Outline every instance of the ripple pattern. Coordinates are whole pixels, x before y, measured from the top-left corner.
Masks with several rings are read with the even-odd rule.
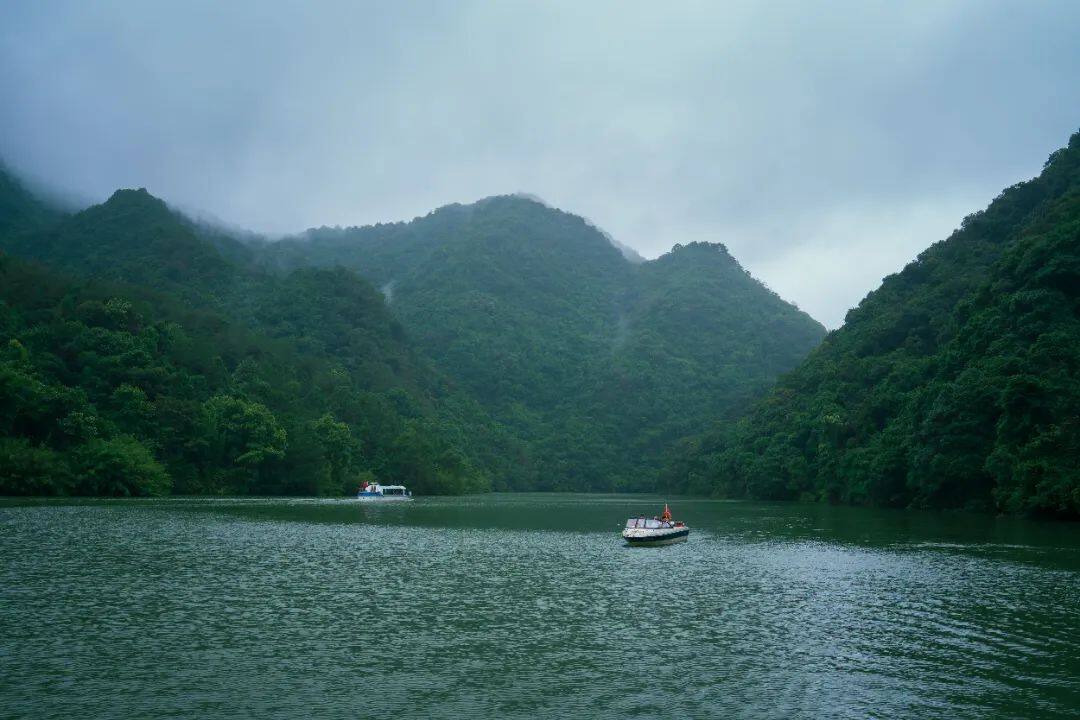
[[[683,501],[694,529],[688,544],[646,551],[619,544],[616,522],[644,505],[640,498],[497,497],[419,500],[408,508],[362,508],[339,501],[154,501],[6,504],[0,510],[0,718],[94,718],[621,717],[677,712],[687,718],[1080,718],[1080,534],[1069,525],[1043,533],[986,519],[957,532],[954,523],[893,515],[875,532],[864,511]]]

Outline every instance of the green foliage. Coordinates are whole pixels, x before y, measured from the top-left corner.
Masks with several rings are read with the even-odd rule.
[[[28,439],[16,437],[0,437],[0,495],[60,495],[69,493],[72,485],[70,472],[64,459],[48,447],[35,446]]]
[[[1080,135],[1033,180],[1013,187],[869,295],[821,345],[822,327],[748,276],[722,245],[693,243],[650,262],[633,263],[585,220],[520,197],[495,197],[467,206],[448,206],[409,223],[311,231],[302,237],[271,244],[197,226],[143,191],[119,191],[105,203],[68,217],[49,209],[0,171],[0,248],[44,267],[0,255],[0,492],[9,494],[346,493],[364,479],[403,483],[420,493],[457,493],[491,489],[630,490],[651,488],[666,462],[668,488],[721,495],[1080,516],[1080,384]]]
[[[327,413],[310,424],[311,429],[322,455],[325,472],[321,485],[327,494],[347,493],[359,484],[355,477],[358,464],[360,449],[347,423],[336,421],[331,414]]]
[[[106,203],[70,217],[0,235],[0,246],[47,263],[45,268],[0,255],[0,434],[8,457],[0,492],[26,494],[93,493],[133,495],[167,492],[192,493],[341,494],[362,474],[388,482],[404,459],[394,456],[415,423],[423,420],[427,432],[457,437],[459,451],[468,458],[462,474],[432,474],[424,486],[429,493],[487,490],[492,466],[472,459],[490,421],[472,401],[452,389],[406,346],[401,326],[389,315],[380,293],[346,270],[310,269],[284,275],[267,273],[247,264],[251,250],[222,235],[197,228],[142,191],[120,191]],[[409,461],[433,466],[438,459],[411,449]],[[452,441],[433,437],[433,454]]]
[[[279,425],[273,413],[264,405],[237,397],[217,395],[203,403],[199,435],[204,441],[204,457],[211,465],[229,469],[218,473],[215,482],[237,492],[255,492],[259,491],[259,471],[271,461],[284,458],[287,434]]]
[[[102,280],[130,282],[172,293],[188,302],[206,306],[212,305],[219,294],[243,291],[247,278],[238,266],[228,261],[212,244],[197,236],[194,226],[169,210],[165,203],[141,190],[118,190],[108,201],[30,232],[0,234],[1,245],[12,254],[48,263],[52,267]]]
[[[12,235],[34,230],[47,226],[55,222],[59,216],[58,212],[37,198],[30,192],[0,163],[0,235]]]
[[[310,231],[303,237],[272,244],[195,225],[144,191],[119,191],[107,202],[68,217],[48,208],[0,170],[0,248],[22,259],[0,255],[0,493],[148,495],[166,493],[342,494],[365,479],[405,483],[420,494],[502,489],[649,490],[666,462],[668,488],[723,495],[1080,516],[1080,384],[1080,135],[1032,181],[1014,186],[868,296],[819,347],[822,327],[748,276],[722,245],[693,243],[649,262],[632,262],[585,220],[520,197],[495,197],[467,206],[451,205],[408,223]]]
[[[366,470],[383,479],[411,482],[417,492],[459,492],[483,489],[630,489],[651,487],[669,443],[694,431],[717,412],[734,412],[800,359],[823,335],[822,327],[751,279],[721,246],[693,244],[651,263],[631,263],[602,233],[578,217],[517,197],[492,197],[469,206],[449,206],[410,223],[310,232],[306,238],[269,244],[197,226],[142,190],[119,190],[105,203],[70,216],[24,222],[20,230],[0,234],[0,248],[43,264],[90,280],[86,287],[65,279],[54,291],[36,285],[25,265],[11,271],[21,279],[5,296],[13,308],[5,336],[31,354],[0,377],[10,433],[64,453],[74,446],[126,434],[143,441],[173,476],[176,492],[340,493]],[[35,216],[29,194],[8,193],[24,219]],[[383,288],[394,315],[378,291],[354,271]]]
[[[471,458],[496,468],[497,487],[504,489],[609,490],[650,488],[671,442],[696,431],[718,412],[732,413],[765,389],[780,372],[792,368],[823,337],[824,328],[752,279],[721,246],[700,243],[678,248],[659,260],[637,264],[626,259],[605,235],[580,218],[520,197],[492,197],[469,206],[451,205],[411,222],[360,228],[311,230],[303,237],[262,247],[262,262],[279,269],[340,265],[354,269],[387,292],[391,308],[418,347],[451,381],[477,400],[494,421],[477,422]],[[477,412],[454,403],[466,415]],[[441,398],[440,411],[452,405]]]
[[[983,212],[968,217],[949,239],[933,246],[870,294],[801,366],[780,380],[776,388],[743,419],[690,442],[668,471],[675,486],[727,495],[772,498],[808,498],[876,505],[978,509],[1080,517],[1080,477],[1076,464],[1080,435],[1080,133],[1054,155],[1038,178],[1007,189]]]
[[[133,437],[121,435],[110,439],[93,439],[75,447],[71,453],[71,461],[76,480],[75,491],[80,494],[96,496],[150,496],[167,494],[171,487],[171,480],[164,468],[142,444]]]

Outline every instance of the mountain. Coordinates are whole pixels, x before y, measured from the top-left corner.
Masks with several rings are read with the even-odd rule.
[[[212,303],[215,295],[235,288],[244,275],[241,267],[227,260],[213,244],[197,236],[193,225],[144,189],[116,191],[106,202],[66,217],[36,232],[0,239],[1,247],[12,254],[46,263],[55,268],[102,280],[127,282],[144,285],[179,294],[193,301]]]
[[[487,488],[504,452],[500,430],[472,400],[453,387],[415,353],[375,287],[343,269],[303,269],[287,274],[268,273],[249,262],[251,250],[224,235],[196,226],[144,191],[124,190],[102,204],[69,216],[18,216],[0,238],[0,313],[0,494],[155,494],[169,491],[182,493],[341,494],[363,477],[396,478],[423,492],[460,492]]]
[[[683,455],[669,468],[669,479],[679,487],[725,495],[781,499],[800,498],[903,507],[963,508],[1080,517],[1080,414],[1080,133],[1064,148],[1052,154],[1039,177],[1006,189],[986,210],[969,216],[949,238],[930,247],[902,271],[885,279],[799,367],[787,375],[745,418],[687,443]]]
[[[0,162],[0,234],[10,235],[39,228],[54,223],[61,213],[32,194],[4,165]]]
[[[823,338],[824,328],[752,278],[721,244],[695,243],[677,246],[670,252],[637,268],[619,316],[619,329],[610,358],[587,395],[590,414],[606,412],[618,430],[618,436],[634,438],[633,451],[648,458],[653,466],[661,463],[672,442],[697,432],[703,419],[734,415],[785,372],[796,366]]]
[[[409,483],[421,491],[453,492],[476,488],[598,490],[651,488],[672,444],[712,418],[734,414],[800,360],[824,335],[823,327],[752,279],[721,245],[689,244],[651,262],[629,254],[588,221],[524,196],[503,196],[442,208],[407,223],[313,231],[273,243],[194,222],[144,190],[119,190],[103,203],[72,214],[39,212],[37,200],[5,175],[6,207],[14,208],[0,237],[8,278],[6,340],[24,349],[12,355],[7,431],[16,454],[55,453],[50,466],[69,468],[68,480],[37,485],[71,490],[83,443],[129,438],[157,462],[177,492],[334,492],[367,472]],[[259,456],[258,467],[231,468],[212,414],[219,411],[251,418],[268,443],[279,428],[287,440]],[[84,403],[30,423],[18,394],[24,384],[83,397]],[[142,392],[150,406],[141,428],[115,418],[110,399],[121,386]],[[339,468],[318,451],[316,426],[340,436],[351,460]],[[96,434],[68,437],[59,430],[71,411],[93,419]],[[154,339],[179,327],[184,341],[164,346]],[[182,426],[159,414],[179,404],[185,407]],[[172,377],[181,385],[158,388],[150,377]],[[217,455],[200,455],[204,447],[218,447]]]
[[[356,228],[322,228],[260,248],[262,263],[282,271],[305,266],[345,266],[358,272],[384,291],[393,311],[423,354],[477,399],[519,443],[520,453],[502,487],[544,489],[635,489],[652,487],[670,445],[716,415],[736,411],[799,361],[824,337],[822,326],[751,278],[721,245],[697,244],[681,247],[653,262],[630,259],[602,232],[583,219],[523,196],[498,196],[469,205],[449,205],[411,222]]]
[[[355,274],[337,270],[306,270],[288,274],[268,273],[251,264],[251,248],[227,235],[198,227],[157,198],[141,189],[117,191],[104,203],[66,217],[37,231],[19,233],[11,240],[0,237],[0,249],[23,258],[38,261],[52,269],[98,282],[143,287],[197,308],[226,316],[272,338],[289,338],[305,347],[305,352],[336,358],[351,367],[366,365],[362,381],[369,386],[393,384],[375,379],[387,374],[404,379],[416,373],[399,324],[390,316],[380,293]]]

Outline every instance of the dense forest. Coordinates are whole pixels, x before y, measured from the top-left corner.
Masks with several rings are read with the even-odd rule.
[[[365,479],[402,482],[421,493],[458,493],[491,489],[640,490],[655,488],[727,496],[1080,516],[1080,210],[1079,134],[1049,159],[1040,177],[1012,187],[872,293],[827,338],[819,324],[754,280],[720,244],[690,243],[649,262],[623,251],[589,222],[524,196],[504,196],[439,209],[410,222],[351,228],[321,228],[275,242],[195,223],[143,190],[119,190],[106,202],[72,214],[57,210],[0,172],[0,494],[343,494]]]
[[[786,375],[746,417],[684,443],[683,453],[669,468],[666,481],[684,490],[737,497],[803,499],[903,507],[963,508],[1077,518],[1080,514],[1080,242],[1080,136],[1048,159],[1041,176],[1006,189],[986,210],[967,217],[951,237],[930,247],[900,272],[885,279],[797,369]]]
[[[502,440],[477,404],[453,389],[407,347],[401,325],[390,315],[380,294],[356,275],[340,269],[307,269],[284,275],[265,274],[232,261],[215,244],[229,241],[198,229],[144,191],[120,191],[104,204],[70,216],[27,211],[20,214],[29,220],[3,235],[4,247],[36,261],[0,255],[0,434],[0,492],[7,494],[54,494],[135,495],[164,493],[265,494],[342,494],[365,478],[396,478],[422,493],[486,490],[498,466]],[[39,205],[9,178],[4,201],[6,209]],[[230,255],[242,258],[245,249],[234,246]]]
[[[451,493],[489,489],[638,489],[652,486],[668,447],[712,418],[732,414],[803,357],[825,334],[821,326],[749,277],[720,245],[690,245],[649,264],[627,256],[584,220],[525,198],[503,197],[439,210],[408,223],[342,230],[321,229],[276,244],[195,223],[143,190],[119,190],[106,202],[72,214],[52,209],[23,188],[10,174],[0,172],[0,344],[0,494],[342,494],[367,477],[405,483],[419,493]]]
[[[823,327],[748,275],[722,245],[700,243],[677,247],[656,261],[642,262],[618,249],[605,234],[582,219],[522,196],[499,196],[466,206],[450,205],[411,222],[347,229],[322,228],[264,247],[262,257],[276,269],[344,265],[384,288],[392,309],[424,355],[469,391],[518,442],[522,452],[510,475],[496,479],[496,488],[612,490],[654,487],[671,445],[719,416],[732,416],[765,390],[781,372],[792,368],[825,336]]]

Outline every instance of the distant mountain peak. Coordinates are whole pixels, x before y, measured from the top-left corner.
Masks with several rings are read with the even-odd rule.
[[[168,212],[172,212],[164,201],[148,192],[145,187],[135,189],[117,189],[101,207],[112,208],[141,207],[160,209]]]
[[[697,241],[685,244],[676,243],[669,252],[659,258],[659,262],[691,262],[695,264],[708,263],[717,263],[721,265],[741,268],[740,264],[723,243],[715,242]]]
[[[1071,136],[1068,147],[1054,152],[1038,177],[1008,187],[984,209],[967,216],[949,237],[933,244],[902,270],[889,276],[855,308],[822,345],[789,374],[739,422],[718,426],[697,447],[699,466],[683,461],[678,471],[693,492],[775,499],[807,498],[863,505],[1015,512],[1080,519],[1080,478],[1074,468],[1080,446],[1076,412],[1080,399],[1075,369],[1080,366],[1080,135]]]
[[[733,257],[725,244],[718,242],[696,241],[685,244],[677,243],[673,245],[671,253],[692,253],[696,252],[709,253],[717,253],[726,257]]]

